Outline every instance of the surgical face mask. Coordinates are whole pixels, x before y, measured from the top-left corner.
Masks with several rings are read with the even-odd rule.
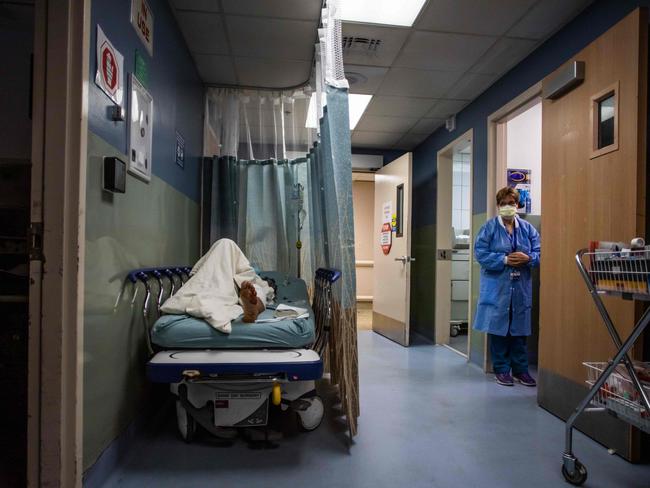
[[[517,207],[514,205],[505,205],[499,207],[499,216],[507,218],[511,218],[515,216],[517,212]]]

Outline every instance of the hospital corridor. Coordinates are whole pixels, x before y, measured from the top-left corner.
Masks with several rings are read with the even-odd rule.
[[[650,0],[0,0],[0,101],[0,413],[0,488],[252,487],[449,488],[650,488]]]

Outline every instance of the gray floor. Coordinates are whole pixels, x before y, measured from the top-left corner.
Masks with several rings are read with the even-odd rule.
[[[314,432],[283,440],[279,448],[271,451],[251,451],[241,442],[229,448],[216,447],[205,441],[187,446],[177,438],[171,417],[165,428],[134,446],[124,466],[112,476],[106,486],[207,487],[264,487],[277,486],[342,487],[423,487],[431,488],[462,487],[500,488],[567,487],[559,471],[563,446],[563,423],[537,406],[534,389],[500,387],[460,356],[445,348],[425,345],[403,348],[372,332],[359,331],[362,415],[359,434],[354,445],[348,450],[339,423],[334,418]],[[575,452],[590,471],[586,487],[649,488],[650,466],[631,465],[580,434],[575,439]]]
[[[456,350],[463,354],[467,355],[468,349],[468,334],[464,333],[454,337],[450,336],[449,345]]]

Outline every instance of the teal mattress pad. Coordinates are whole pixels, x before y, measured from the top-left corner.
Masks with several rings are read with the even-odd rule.
[[[203,320],[187,315],[163,315],[155,323],[151,332],[152,343],[159,348],[166,349],[242,349],[265,348],[297,348],[311,345],[315,338],[315,327],[314,314],[310,305],[305,281],[277,272],[261,272],[260,277],[273,279],[277,287],[276,299],[257,319],[273,319],[275,306],[285,304],[308,309],[310,317],[301,319],[286,319],[276,322],[244,323],[241,316],[232,322],[232,332],[228,334],[216,330]]]

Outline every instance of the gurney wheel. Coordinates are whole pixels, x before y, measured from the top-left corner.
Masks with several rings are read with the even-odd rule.
[[[186,443],[191,443],[193,440],[197,429],[197,425],[195,420],[187,411],[183,406],[179,400],[177,400],[176,403],[177,423],[179,432],[181,436]]]
[[[567,469],[563,464],[562,469],[562,473],[566,481],[576,486],[580,486],[586,481],[587,477],[587,470],[576,458],[575,463],[575,470],[573,474],[568,473]]]
[[[304,398],[303,400],[310,402],[310,406],[303,410],[297,412],[298,423],[301,429],[305,431],[312,431],[318,428],[324,417],[324,405],[321,398],[318,395],[310,398]]]

